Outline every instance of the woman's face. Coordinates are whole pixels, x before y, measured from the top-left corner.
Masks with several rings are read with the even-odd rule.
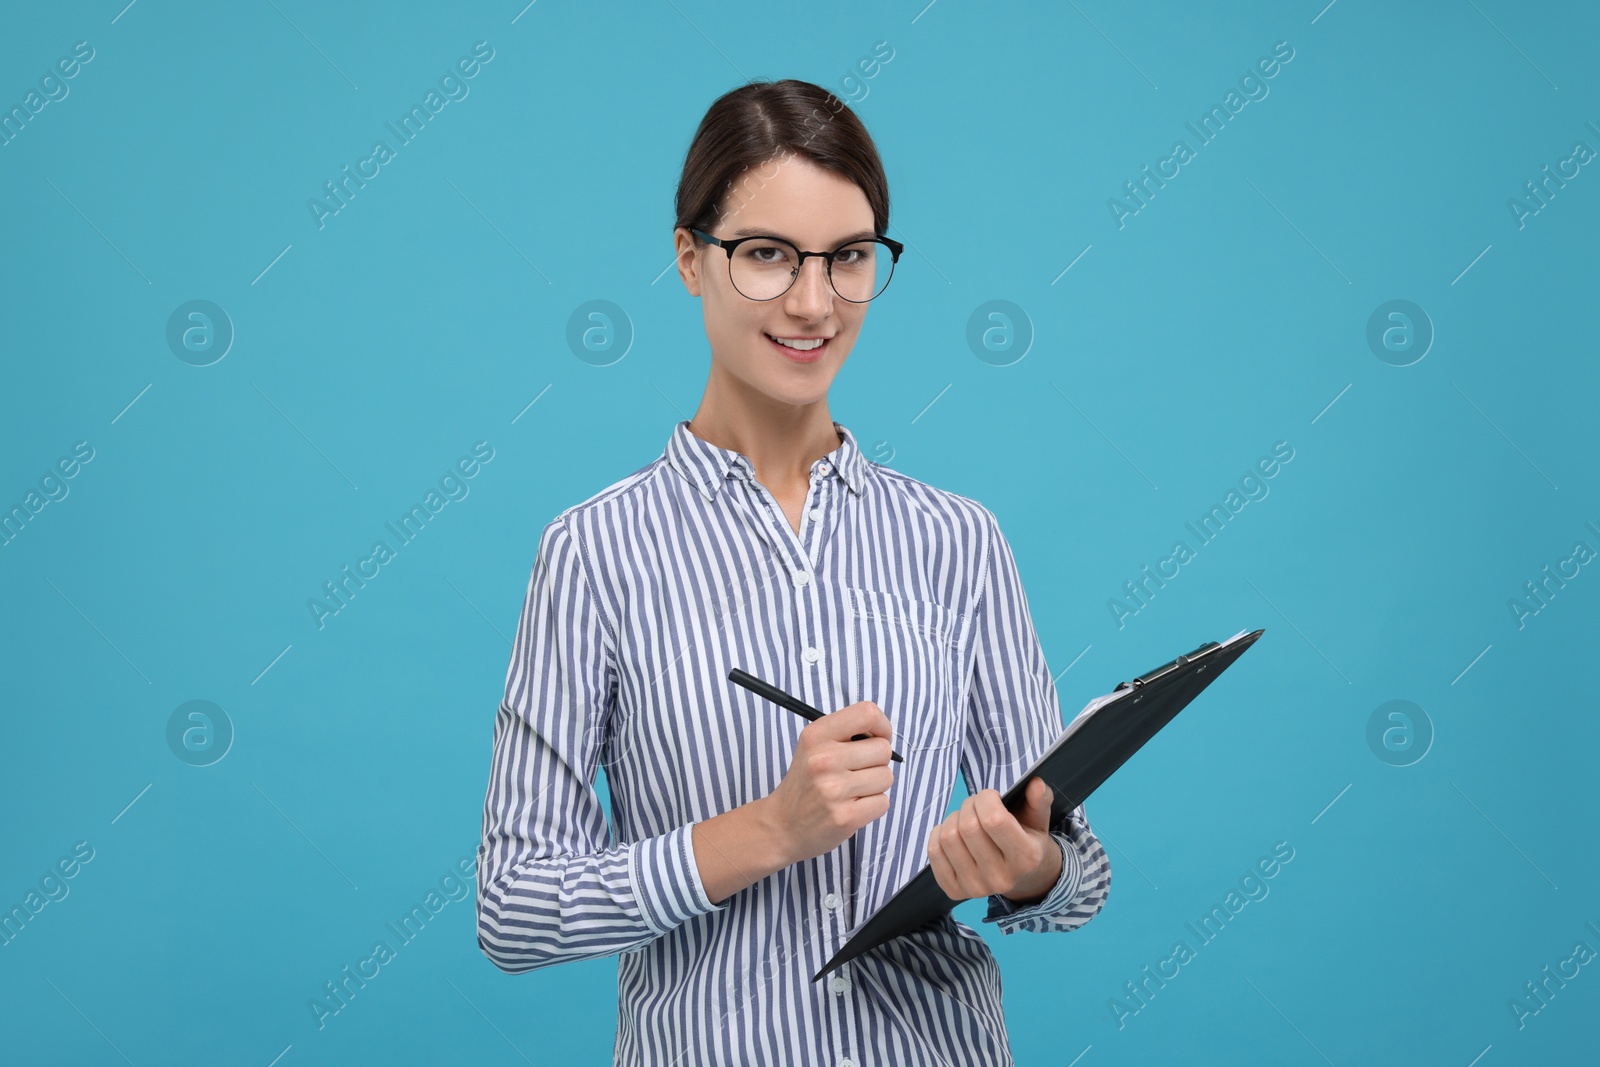
[[[692,235],[682,227],[675,230],[680,275],[691,295],[700,296],[714,368],[777,402],[798,406],[822,400],[855,341],[869,305],[841,300],[828,280],[824,259],[809,256],[787,294],[760,302],[741,295],[731,284],[727,252],[710,244],[695,252]],[[784,237],[803,251],[832,251],[856,236],[874,233],[874,215],[864,193],[853,183],[792,153],[747,172],[735,181],[723,207],[728,211],[705,231],[725,241],[751,233]],[[784,347],[772,339],[826,339],[821,347],[806,353]]]

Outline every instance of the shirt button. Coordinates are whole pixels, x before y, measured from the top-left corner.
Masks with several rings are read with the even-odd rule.
[[[835,994],[842,994],[848,990],[849,986],[849,980],[841,976],[834,976],[831,980],[830,987]]]
[[[808,647],[803,650],[802,657],[808,663],[815,663],[821,658],[821,654],[820,650],[814,647]]]
[[[793,582],[796,587],[802,587],[809,583],[811,577],[809,573],[801,570],[793,575]]]
[[[809,517],[813,520],[820,520],[822,517],[822,512],[820,508],[812,508],[809,512]]]
[[[837,908],[840,903],[840,899],[835,893],[828,893],[823,900],[824,907],[831,910]]]
[[[838,1067],[856,1067],[855,1061],[849,1057],[845,1057],[839,1061]]]

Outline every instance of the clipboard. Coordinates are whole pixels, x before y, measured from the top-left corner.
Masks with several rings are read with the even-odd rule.
[[[1075,809],[1259,638],[1265,629],[1242,631],[1222,643],[1209,642],[1090,701],[1052,745],[1001,798],[1012,813],[1025,809],[1025,785],[1036,775],[1052,787],[1051,825]],[[936,924],[957,905],[939,886],[929,863],[850,936],[847,942],[813,978],[814,982],[841,965],[894,938]]]

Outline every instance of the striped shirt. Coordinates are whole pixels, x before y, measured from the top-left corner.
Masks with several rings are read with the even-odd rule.
[[[703,441],[679,421],[658,459],[549,521],[541,533],[495,725],[478,867],[477,925],[480,948],[499,969],[516,974],[567,961],[618,955],[617,1064],[691,1066],[791,1062],[842,1067],[1011,1064],[997,962],[980,934],[947,914],[940,924],[887,942],[814,982],[812,977],[858,928],[927,862],[927,838],[945,817],[958,769],[969,791],[1008,789],[1064,729],[1057,698],[1007,542],[985,506],[870,461],[838,422],[839,448],[813,463],[798,534],[745,455]],[[899,754],[887,813],[829,852],[784,868],[712,905],[694,860],[691,825],[769,794],[786,773],[804,720],[727,681],[730,667],[740,667],[826,712],[871,699],[887,714]],[[1025,907],[991,895],[985,918],[1006,933],[1074,930],[1097,914],[1109,894],[1109,861],[1080,805],[1050,826],[1063,855],[1060,879],[1044,898]],[[610,828],[594,780],[602,768],[610,796]]]

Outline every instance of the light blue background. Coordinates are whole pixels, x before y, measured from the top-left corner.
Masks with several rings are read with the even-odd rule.
[[[477,845],[495,707],[540,527],[558,511],[650,461],[697,403],[709,364],[699,307],[670,271],[672,194],[693,127],[714,97],[750,78],[805,77],[852,99],[885,156],[905,259],[836,383],[830,407],[879,461],[989,505],[1013,544],[1065,713],[1203,640],[1265,626],[1256,648],[1088,801],[1115,871],[1107,907],[1076,933],[999,937],[975,900],[956,910],[994,945],[1018,1063],[1551,1064],[1594,1062],[1600,965],[1590,963],[1519,1029],[1508,1002],[1583,942],[1600,952],[1594,665],[1600,576],[1588,565],[1520,629],[1507,601],[1582,541],[1600,550],[1594,319],[1600,172],[1588,165],[1520,229],[1506,203],[1581,140],[1600,150],[1593,7],[1510,3],[1137,5],[833,4],[762,9],[732,3],[186,4],[114,1],[13,9],[0,36],[0,102],[9,110],[81,39],[96,55],[0,154],[5,443],[0,502],[8,510],[79,440],[96,455],[0,554],[5,610],[0,906],[12,907],[80,840],[95,856],[0,954],[6,1061],[93,1064],[595,1063],[608,1061],[616,1021],[614,958],[507,977],[478,952],[470,897],[448,906],[321,1030],[307,1003]],[[495,458],[345,609],[318,630],[306,604],[481,439]],[[305,204],[481,40],[495,58],[321,230]],[[1281,840],[1295,856],[1217,938],[1120,1028],[1109,1004]],[[1282,40],[1295,57],[1122,229],[1106,205]],[[1107,604],[1281,440],[1295,458],[1120,629]],[[237,334],[225,359],[195,368],[167,348],[168,316],[194,298],[222,306]],[[1395,298],[1423,307],[1437,334],[1425,359],[1396,368],[1367,347],[1368,316]],[[167,747],[168,717],[195,698],[224,708],[236,734],[225,759],[194,768]],[[1436,736],[1420,762],[1391,766],[1365,740],[1374,709],[1399,698],[1421,706]],[[568,348],[568,316],[595,298],[621,306],[634,336],[625,358],[600,367]],[[967,346],[968,318],[990,299],[1016,303],[1034,337],[1024,359],[999,367]],[[880,40],[895,54],[869,81],[844,80]]]

